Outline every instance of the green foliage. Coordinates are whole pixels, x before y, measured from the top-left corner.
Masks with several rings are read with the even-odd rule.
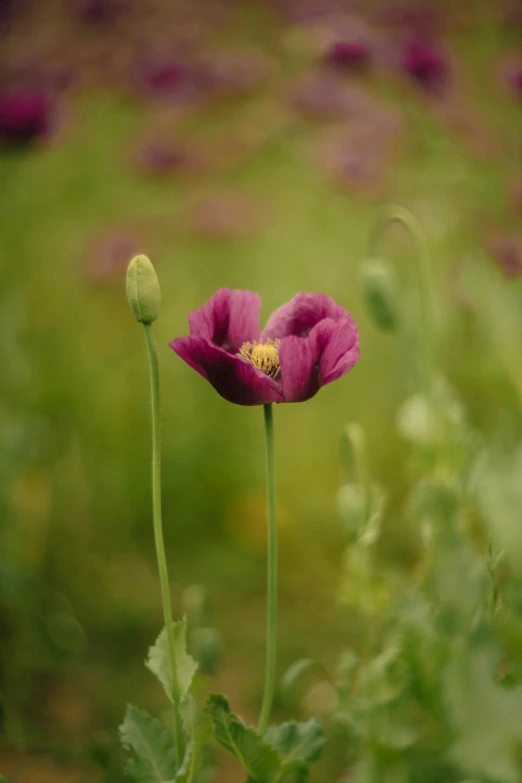
[[[184,759],[175,779],[179,783],[193,783],[204,765],[205,760],[203,751],[211,741],[213,734],[213,727],[211,715],[207,708],[199,710],[193,698],[189,695],[181,707],[181,711],[185,732],[189,740],[187,744]]]
[[[378,327],[384,331],[392,331],[396,329],[399,321],[398,298],[397,286],[392,268],[384,259],[378,258],[365,259],[361,267],[360,276],[362,292],[368,313]]]
[[[172,783],[176,777],[176,751],[172,737],[162,726],[159,721],[135,707],[128,706],[123,724],[120,728],[120,735],[123,746],[135,754],[127,763],[126,772],[138,783]]]
[[[264,738],[278,753],[282,761],[282,771],[284,775],[294,772],[306,774],[311,763],[316,761],[320,758],[325,741],[323,729],[318,719],[312,718],[307,723],[288,722],[278,726],[270,726],[267,730]]]
[[[325,740],[322,728],[318,720],[314,718],[305,723],[289,722],[279,725],[271,725],[262,737],[239,717],[232,713],[227,699],[223,695],[215,694],[209,697],[208,704],[214,723],[215,736],[218,742],[236,757],[247,774],[249,781],[260,783],[278,783],[288,775],[297,775],[300,780],[307,780],[310,765],[320,758]]]
[[[197,669],[197,664],[187,652],[186,638],[187,628],[187,622],[185,617],[183,620],[174,623],[174,637],[176,665],[180,699],[186,698]],[[150,648],[146,664],[161,683],[169,699],[173,701],[173,693],[169,647],[166,629],[163,629],[154,645]]]
[[[280,779],[282,772],[282,761],[276,750],[251,727],[247,726],[243,720],[231,712],[227,699],[223,696],[215,694],[209,697],[208,705],[213,718],[216,740],[231,753],[239,762],[251,780],[260,783],[277,783]]]

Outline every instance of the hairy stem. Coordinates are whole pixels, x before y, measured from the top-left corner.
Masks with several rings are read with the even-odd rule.
[[[263,699],[258,727],[259,734],[265,734],[272,708],[275,686],[276,647],[277,604],[277,571],[278,549],[274,449],[272,404],[264,404],[264,414],[266,445],[267,512],[268,537],[267,591],[268,595],[267,608],[266,666],[265,683]]]
[[[431,393],[433,382],[432,351],[432,323],[430,303],[430,255],[424,232],[420,223],[407,209],[399,206],[392,205],[383,209],[369,237],[369,250],[372,255],[379,255],[379,249],[383,236],[390,225],[395,222],[401,224],[408,232],[413,241],[416,250],[415,254],[421,311],[422,354],[421,367],[424,387],[427,394]]]
[[[163,533],[161,495],[161,436],[159,367],[156,346],[152,326],[149,322],[144,324],[150,367],[152,422],[152,494],[154,534],[165,625],[168,643],[172,686],[172,696],[174,703],[174,732],[176,740],[176,751],[179,765],[182,761],[184,749],[184,737],[178,708],[179,690],[176,661],[174,629],[167,563]]]

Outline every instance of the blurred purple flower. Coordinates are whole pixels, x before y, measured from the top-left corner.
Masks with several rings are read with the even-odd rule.
[[[364,42],[360,40],[341,40],[336,42],[329,48],[325,54],[325,61],[330,64],[348,69],[352,68],[356,68],[366,64],[369,60],[370,54],[368,45]]]
[[[211,94],[236,94],[247,93],[261,85],[267,78],[273,70],[273,62],[267,55],[254,49],[250,50],[231,49],[227,51],[218,51],[207,56],[197,69],[197,78],[203,90]]]
[[[144,250],[145,244],[142,234],[136,228],[116,227],[105,230],[95,238],[87,252],[85,272],[87,277],[94,282],[103,282],[120,279],[131,258]]]
[[[247,194],[224,190],[220,192],[208,193],[196,198],[189,206],[189,210],[185,220],[186,225],[202,237],[227,239],[250,234],[260,227],[260,216],[256,207]]]
[[[166,97],[186,93],[189,81],[189,76],[187,67],[175,58],[146,57],[136,64],[137,77],[141,87],[153,97]]]
[[[0,23],[6,19],[13,5],[12,0],[0,0]]]
[[[110,22],[122,11],[125,6],[125,0],[78,0],[77,11],[79,16],[83,21],[96,24]]]
[[[428,89],[439,87],[445,80],[448,74],[448,66],[447,59],[439,48],[434,46],[421,38],[412,38],[403,51],[401,63],[404,71],[408,74],[421,86]]]
[[[407,2],[386,4],[384,8],[378,13],[378,21],[385,25],[402,28],[404,30],[419,36],[428,36],[430,37],[439,32],[442,25],[443,14],[436,8],[434,3],[428,0],[428,2],[419,0],[407,0]]]
[[[522,213],[522,179],[517,179],[512,185],[510,190],[512,203],[514,207],[517,212]]]
[[[487,249],[499,267],[507,277],[517,277],[522,275],[522,241],[519,236],[511,233],[503,232],[497,232],[489,236],[487,243]]]
[[[520,65],[513,75],[512,79],[512,83],[515,90],[519,95],[522,99],[522,65]]]
[[[497,67],[497,74],[501,87],[505,90],[507,88],[512,96],[516,96],[518,98],[522,98],[522,53],[519,49],[508,53],[499,63]]]
[[[135,164],[139,170],[146,174],[155,175],[167,175],[175,173],[185,173],[199,168],[196,155],[189,145],[175,140],[163,138],[153,138],[145,140],[139,144],[133,156]]]
[[[332,72],[316,71],[301,77],[293,91],[291,102],[296,109],[304,114],[316,119],[331,118],[342,118],[357,117],[366,109],[369,99],[363,91],[347,83],[342,77]]]
[[[36,91],[14,90],[0,94],[0,140],[12,146],[23,146],[45,137],[52,130],[53,100],[48,93]]]
[[[325,170],[332,183],[342,188],[347,188],[368,196],[376,195],[382,188],[386,166],[387,144],[379,132],[372,130],[371,124],[362,123],[362,132],[354,131],[350,128],[337,130],[325,134],[319,141],[316,153],[320,164]]]
[[[331,298],[319,293],[301,293],[273,313],[261,334],[259,323],[261,300],[254,292],[221,288],[203,306],[189,315],[190,336],[176,339],[169,345],[186,363],[211,383],[221,396],[233,403],[243,405],[259,405],[274,402],[303,402],[314,396],[322,386],[340,378],[353,368],[359,358],[359,341],[357,328],[351,315]]]

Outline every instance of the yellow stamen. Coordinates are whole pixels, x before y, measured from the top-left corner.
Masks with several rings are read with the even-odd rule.
[[[255,367],[271,377],[276,378],[280,371],[280,367],[278,350],[279,340],[268,339],[257,343],[253,343],[247,342],[242,345],[238,354],[242,358],[249,362]]]

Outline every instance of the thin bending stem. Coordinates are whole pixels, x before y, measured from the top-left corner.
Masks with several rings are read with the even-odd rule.
[[[364,525],[368,523],[371,510],[371,490],[370,473],[368,464],[365,433],[362,427],[356,422],[351,422],[344,427],[344,434],[349,444],[351,453],[351,463],[347,472],[349,481],[352,477],[353,469],[355,469],[355,477],[363,493],[364,501]]]
[[[420,223],[407,209],[399,206],[392,205],[383,209],[370,235],[369,242],[369,248],[371,255],[378,256],[381,242],[384,234],[390,225],[395,222],[401,224],[408,232],[414,243],[421,311],[421,330],[423,343],[422,348],[423,355],[422,366],[423,380],[427,394],[431,392],[432,386],[432,325],[430,301],[430,270],[431,262],[429,248],[424,232]]]
[[[149,322],[144,324],[150,367],[152,423],[152,493],[154,533],[164,618],[168,644],[171,674],[172,690],[172,696],[174,703],[174,731],[176,738],[176,750],[179,764],[182,761],[184,741],[177,703],[179,699],[179,686],[177,673],[174,630],[168,571],[163,532],[161,496],[161,439],[159,367],[156,346],[152,326]]]
[[[264,407],[264,414],[266,445],[267,514],[268,530],[268,546],[267,587],[268,593],[267,612],[266,663],[265,686],[258,728],[260,735],[265,733],[272,708],[275,686],[276,647],[277,606],[277,569],[278,551],[276,497],[273,422],[272,405],[267,403]]]

